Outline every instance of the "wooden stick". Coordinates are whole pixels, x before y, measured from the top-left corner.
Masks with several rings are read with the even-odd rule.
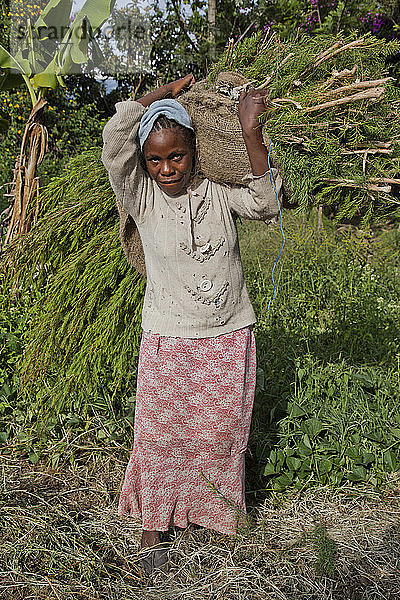
[[[293,58],[295,55],[296,54],[291,52],[284,58],[278,68],[278,69],[280,68]]]
[[[391,192],[391,185],[385,186],[381,186],[371,183],[366,182],[366,184],[357,183],[353,180],[347,179],[334,179],[324,178],[321,180],[330,183],[337,183],[344,187],[356,188],[365,189],[371,191],[389,193]],[[371,179],[368,181],[375,181],[379,183],[386,183],[386,181],[377,179]]]
[[[302,105],[296,101],[292,99],[288,98],[275,98],[270,102],[273,104],[277,104],[275,105],[279,106],[279,103],[288,103],[292,104],[297,107],[295,108],[302,109],[303,109]]]
[[[376,182],[380,182],[391,184],[400,185],[400,179],[392,178],[370,178],[370,181]]]
[[[323,86],[323,89],[328,87],[337,80],[346,77],[354,75],[357,69],[358,69],[358,65],[355,64],[352,69],[345,69],[339,72],[335,70],[332,72],[332,76],[327,80]]]
[[[395,78],[391,77],[387,77],[387,78],[375,80],[363,81],[358,82],[347,86],[343,86],[335,89],[333,89],[327,92],[327,95],[333,95],[340,94],[344,92],[351,92],[358,89],[365,89],[381,85],[386,83],[391,80],[395,82]]]
[[[274,73],[272,73],[272,74],[268,76],[264,82],[259,86],[258,87],[257,89],[262,89],[266,87],[270,82],[272,79],[274,75]]]
[[[331,52],[326,51],[317,57],[316,61],[302,72],[299,76],[299,78],[303,77],[306,74],[313,70],[319,66],[324,62],[332,58],[338,54],[352,48],[362,46],[364,42],[364,38],[361,38],[343,46],[338,43],[340,47],[335,49]]]
[[[291,126],[292,128],[315,127],[331,127],[339,125],[343,125],[343,121],[325,121],[327,122],[313,123],[292,123]]]
[[[332,58],[337,55],[349,49],[356,47],[362,46],[364,44],[364,40],[365,39],[361,38],[358,40],[356,40],[339,48],[335,50],[330,54],[322,58],[318,61],[315,63],[313,68],[317,67],[321,64],[327,60]]]
[[[377,99],[381,97],[385,90],[384,88],[379,87],[377,88],[373,88],[348,96],[333,101],[329,101],[321,104],[306,108],[304,113],[309,113],[331,107],[349,103],[360,100],[371,99]]]
[[[328,55],[329,55],[335,50],[343,45],[343,41],[339,40],[341,41],[336,42],[330,47],[326,50],[321,53],[316,57],[315,61],[317,61],[323,58]]]
[[[368,182],[381,183],[391,183],[400,184],[400,179],[384,178],[370,178],[369,177]],[[344,178],[339,179],[337,178],[322,178],[322,181],[335,182],[339,182],[354,183],[356,182],[352,179]]]
[[[370,140],[367,142],[362,142],[357,145],[360,148],[369,148],[373,145],[377,148],[390,148],[393,142],[391,141],[386,142],[382,142],[377,140]]]
[[[362,159],[362,170],[364,178],[366,178],[366,174],[367,164],[368,154],[365,150]]]
[[[292,135],[283,135],[276,138],[278,139],[278,140],[283,142],[284,143],[297,144],[301,144],[305,142],[303,141],[310,141],[310,138],[306,137],[307,136],[300,137]]]
[[[392,154],[393,150],[391,149],[382,148],[370,149],[366,148],[368,149],[358,150],[344,150],[343,149],[342,154],[347,155],[378,154]]]

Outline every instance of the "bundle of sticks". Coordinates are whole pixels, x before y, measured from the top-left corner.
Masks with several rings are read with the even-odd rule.
[[[277,35],[261,36],[257,34],[236,44],[230,41],[221,59],[211,67],[209,77],[180,99],[190,113],[197,129],[201,167],[210,179],[238,184],[249,167],[237,117],[237,91],[245,82],[268,89],[269,94],[263,119],[265,141],[273,140],[274,149],[273,162],[282,173],[288,201],[304,211],[315,205],[329,205],[338,218],[350,218],[357,214],[364,223],[372,220],[399,217],[400,161],[400,127],[399,120],[400,94],[397,80],[389,72],[386,58],[400,50],[400,41],[385,42],[369,35],[356,39],[327,36],[308,37],[283,43]]]

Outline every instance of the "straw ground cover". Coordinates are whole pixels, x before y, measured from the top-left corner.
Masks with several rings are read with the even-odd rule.
[[[168,599],[281,600],[375,599],[396,600],[400,581],[400,500],[398,480],[393,479],[391,489],[380,495],[366,489],[354,493],[334,492],[325,488],[310,488],[297,493],[270,497],[250,511],[251,521],[248,528],[231,537],[200,529],[183,536],[176,535],[171,542],[171,566],[169,575],[146,583],[137,565],[138,555],[139,527],[134,521],[116,518],[116,502],[124,463],[120,453],[113,451],[100,453],[88,445],[85,452],[86,464],[53,469],[40,465],[33,466],[11,457],[2,461],[1,493],[0,598],[7,600],[67,600]]]
[[[232,538],[200,530],[172,544],[171,574],[148,585],[135,565],[139,530],[136,523],[116,518],[116,506],[122,477],[132,443],[133,387],[117,400],[101,389],[88,400],[92,410],[86,419],[72,409],[53,416],[39,428],[34,403],[2,388],[1,403],[2,431],[1,490],[0,597],[7,600],[135,598],[152,599],[308,599],[395,599],[399,589],[400,539],[398,408],[398,258],[399,234],[395,231],[336,232],[328,223],[320,234],[314,224],[286,215],[287,244],[276,274],[278,295],[268,313],[266,309],[272,289],[269,273],[281,242],[279,229],[248,221],[239,225],[248,286],[259,318],[256,330],[259,369],[256,400],[247,467],[247,498],[250,516],[248,528]],[[17,328],[2,338],[2,361],[15,365],[20,333]]]

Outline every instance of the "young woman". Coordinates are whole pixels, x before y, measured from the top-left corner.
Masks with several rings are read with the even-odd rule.
[[[119,515],[129,514],[142,520],[141,548],[147,549],[142,563],[148,576],[155,568],[165,568],[167,554],[161,545],[163,534],[173,527],[186,528],[190,522],[230,535],[245,518],[244,461],[250,426],[256,375],[256,351],[253,325],[256,320],[243,277],[234,214],[244,218],[265,220],[277,215],[281,180],[275,168],[270,175],[258,117],[264,110],[264,92],[252,88],[240,96],[238,112],[252,171],[239,186],[220,185],[196,176],[195,136],[188,113],[174,98],[195,80],[191,74],[162,87],[136,101],[129,100],[116,104],[116,113],[105,126],[103,134],[104,145],[102,158],[118,201],[136,222],[142,241],[146,261],[147,283],[142,314],[142,332],[138,369],[133,451],[126,472],[119,504]]]

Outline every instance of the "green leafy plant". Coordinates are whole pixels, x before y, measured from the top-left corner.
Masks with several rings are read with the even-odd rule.
[[[252,451],[258,457],[260,469],[265,474],[264,487],[282,492],[291,486],[301,490],[308,484],[343,486],[360,483],[378,486],[387,481],[387,474],[400,469],[400,422],[397,408],[399,400],[399,297],[398,256],[400,239],[397,231],[338,233],[326,222],[324,232],[316,233],[312,222],[300,224],[294,216],[286,215],[287,244],[280,260],[277,297],[268,312],[267,307],[272,292],[269,272],[282,242],[279,230],[265,231],[261,223],[241,253],[251,257],[247,272],[249,291],[259,319],[256,331],[258,358],[258,372],[252,436]],[[242,236],[250,226],[244,223]]]
[[[27,233],[32,223],[36,221],[39,210],[38,199],[39,179],[36,172],[47,151],[48,132],[43,122],[43,112],[47,102],[44,97],[46,89],[56,89],[60,86],[65,87],[64,77],[75,68],[80,69],[89,59],[89,43],[94,54],[98,51],[94,36],[83,35],[82,30],[96,31],[108,17],[116,0],[105,0],[98,2],[87,0],[70,23],[70,17],[72,6],[72,0],[50,0],[33,24],[28,13],[25,25],[23,38],[20,45],[13,54],[0,44],[0,91],[15,89],[26,86],[32,104],[31,111],[25,126],[20,149],[16,156],[13,181],[11,185],[11,204],[2,216],[3,226],[7,223],[7,231],[4,241],[5,246],[16,234]],[[59,43],[52,40],[49,32],[53,29],[57,30],[60,24],[67,29]]]

